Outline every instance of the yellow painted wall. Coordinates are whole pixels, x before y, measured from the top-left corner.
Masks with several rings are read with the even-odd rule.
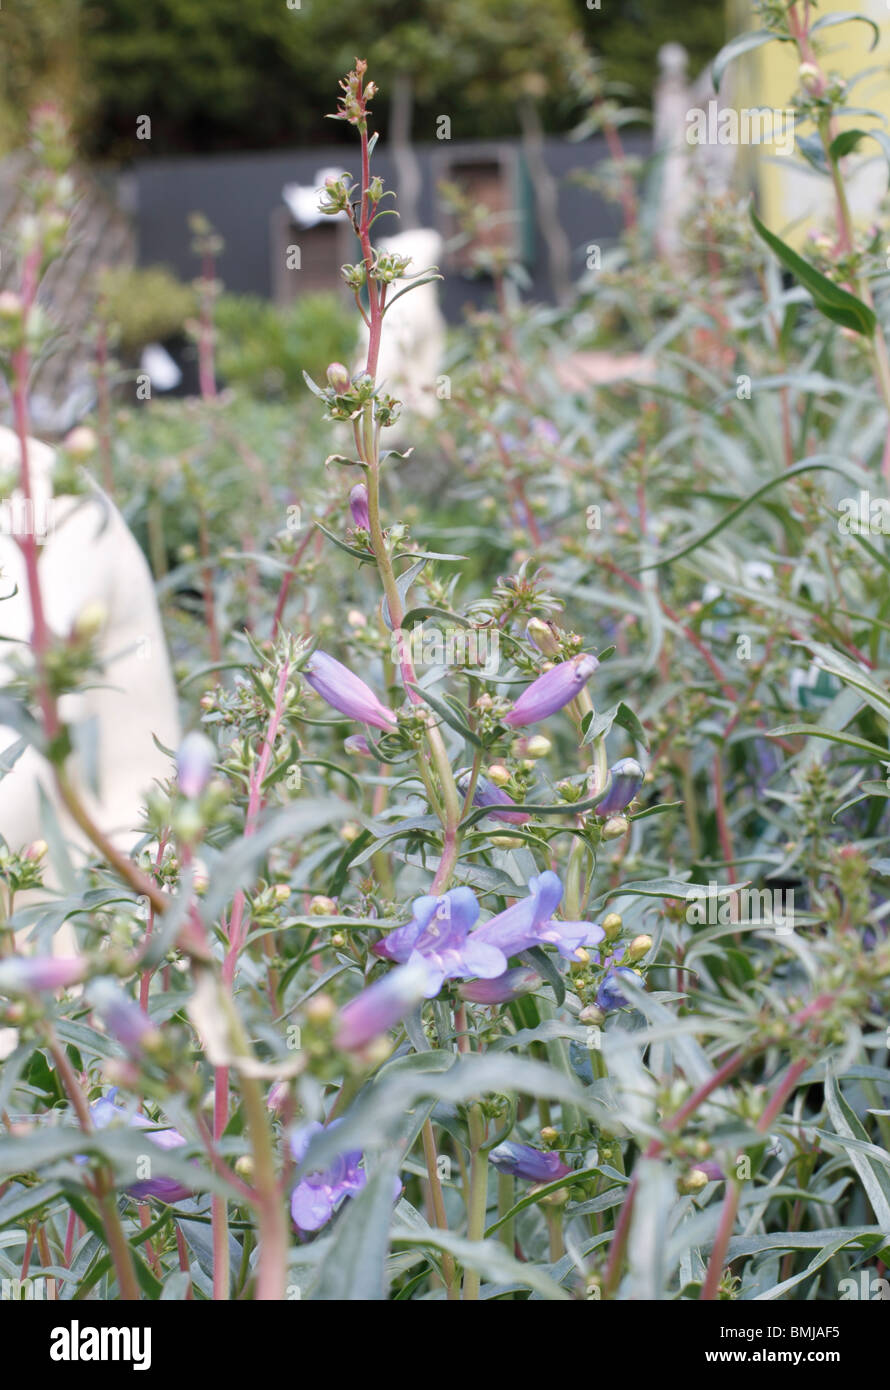
[[[851,91],[848,104],[879,111],[890,132],[890,0],[822,0],[813,11],[817,18],[833,13],[865,13],[879,25],[880,39],[873,52],[868,50],[874,34],[869,24],[854,22],[833,26],[817,34],[819,62],[827,72],[836,72],[848,80],[865,69],[873,69]],[[797,152],[788,159],[771,157],[768,150],[745,151],[742,162],[746,174],[755,185],[767,225],[799,247],[810,228],[832,222],[829,180],[814,173]],[[739,108],[766,105],[779,109],[787,107],[798,85],[796,46],[774,42],[745,55],[736,65],[731,80],[732,105]],[[863,142],[861,150],[847,160],[848,189],[854,217],[861,222],[872,221],[876,205],[887,189],[888,171],[886,158],[874,142]],[[729,0],[730,34],[759,27],[750,0]],[[881,123],[873,117],[842,117],[839,128],[867,128]],[[805,135],[813,133],[812,122],[798,129]]]

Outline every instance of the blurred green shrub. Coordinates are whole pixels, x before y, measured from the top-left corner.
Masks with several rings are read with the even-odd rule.
[[[106,319],[118,329],[121,351],[134,354],[151,342],[161,342],[179,333],[196,310],[195,294],[191,286],[184,284],[162,265],[145,268],[117,268],[105,271],[100,277],[99,286],[104,302]]]
[[[283,309],[255,296],[221,295],[216,308],[217,342],[217,363],[220,377],[227,385],[240,386],[259,399],[286,398],[305,393],[304,370],[314,376],[321,375],[332,360],[350,361],[355,344],[354,316],[340,297],[332,292],[303,295]]]

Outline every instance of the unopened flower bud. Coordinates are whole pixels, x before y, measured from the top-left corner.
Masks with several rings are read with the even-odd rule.
[[[242,1154],[236,1161],[234,1166],[236,1174],[248,1182],[252,1180],[254,1169],[254,1161],[252,1155],[248,1154]]]
[[[48,851],[48,843],[44,840],[40,839],[33,842],[29,845],[24,854],[24,858],[35,863],[44,857]]]
[[[549,754],[552,748],[552,743],[550,739],[544,735],[535,735],[526,741],[523,751],[526,758],[533,760],[544,758]]]
[[[604,840],[616,839],[622,837],[627,831],[629,827],[629,821],[623,816],[612,816],[605,823],[603,827],[602,834]]]
[[[818,65],[811,62],[805,62],[800,64],[798,73],[799,81],[806,92],[812,96],[820,96],[825,86],[825,79]]]
[[[350,490],[349,501],[350,509],[353,521],[357,528],[370,531],[370,523],[367,487],[362,483],[358,483]]]
[[[92,601],[84,606],[78,614],[73,627],[74,634],[77,638],[85,641],[96,637],[102,630],[108,620],[108,610],[105,604],[99,601]]]
[[[510,780],[510,772],[506,767],[500,764],[494,764],[488,768],[486,773],[488,780],[498,786],[505,786]]]
[[[559,1139],[559,1132],[555,1127],[548,1125],[541,1129],[540,1134],[542,1141],[547,1144],[553,1144]]]
[[[651,950],[653,943],[651,936],[645,934],[641,934],[634,938],[628,947],[627,954],[630,959],[634,961],[640,960],[643,957]]]
[[[607,940],[612,941],[616,939],[620,933],[623,925],[623,920],[621,915],[614,912],[609,912],[602,920],[601,925],[604,931]]]
[[[337,911],[336,903],[329,897],[322,895],[316,895],[311,899],[309,910],[310,915],[321,916],[331,916],[336,915]]]
[[[323,992],[315,995],[307,1002],[304,1012],[307,1020],[319,1025],[327,1023],[333,1018],[337,1011],[335,1002],[329,994]]]
[[[700,1168],[693,1168],[680,1178],[677,1184],[678,1189],[681,1193],[689,1195],[699,1192],[708,1184],[709,1179],[706,1173]]]
[[[532,617],[526,627],[526,637],[543,655],[554,656],[559,653],[559,641],[555,630],[551,624],[537,617]]]
[[[328,366],[326,374],[329,385],[340,396],[351,390],[352,382],[348,369],[341,362],[333,362]]]
[[[587,1005],[579,1011],[579,1022],[586,1026],[600,1026],[604,1021],[606,1016],[604,1012],[595,1005]]]

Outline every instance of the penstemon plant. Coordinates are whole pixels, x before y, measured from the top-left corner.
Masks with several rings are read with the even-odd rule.
[[[34,635],[4,699],[4,719],[39,747],[88,854],[73,864],[51,808],[45,844],[4,848],[0,1024],[14,1032],[0,1074],[0,1276],[16,1283],[51,1276],[59,1299],[542,1300],[828,1298],[862,1261],[880,1272],[888,1252],[886,1005],[890,965],[883,899],[882,781],[859,785],[862,762],[887,767],[883,553],[859,531],[823,530],[830,501],[814,484],[855,434],[862,460],[836,464],[845,486],[879,473],[887,422],[857,390],[842,412],[819,400],[833,374],[882,372],[880,349],[838,335],[811,355],[799,296],[782,288],[744,213],[720,204],[698,215],[687,285],[638,256],[642,235],[631,166],[620,163],[627,241],[571,310],[522,310],[500,292],[496,313],[477,315],[455,351],[448,426],[418,427],[419,458],[447,457],[451,500],[427,523],[415,454],[384,447],[407,428],[377,368],[391,304],[438,274],[374,247],[389,195],[373,172],[372,83],[357,59],[334,113],[359,139],[359,175],[328,180],[321,211],[350,219],[359,253],[342,271],[367,333],[359,370],[334,361],[297,418],[301,455],[215,379],[215,233],[198,221],[201,399],[181,410],[153,406],[120,428],[114,495],[142,502],[191,728],[171,757],[169,778],[148,795],[140,843],[127,852],[97,824],[81,791],[62,699],[96,676],[92,625],[56,635],[44,620],[37,543],[23,536]],[[28,390],[31,367],[52,341],[39,283],[63,248],[74,189],[65,127],[47,110],[36,116],[31,212],[19,233],[20,291],[0,296],[0,346],[15,408],[22,492],[30,496]],[[658,377],[588,395],[561,384],[551,364],[569,346],[582,355],[609,333],[657,357]],[[834,274],[879,323],[880,297],[844,256],[842,199]],[[771,233],[765,245],[831,308],[831,274],[805,273]],[[809,33],[794,5],[777,8],[807,63]],[[66,920],[75,922],[78,954],[52,954],[47,943]],[[101,472],[108,480],[110,409],[101,395]],[[735,390],[735,374],[758,384],[760,417]],[[322,475],[311,465],[323,434],[336,439]],[[86,485],[67,460],[66,492]],[[589,96],[602,120],[599,73]]]

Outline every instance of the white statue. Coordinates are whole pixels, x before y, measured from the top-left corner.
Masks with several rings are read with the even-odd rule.
[[[94,633],[102,672],[87,682],[91,688],[61,697],[59,712],[85,750],[92,742],[95,758],[76,752],[71,762],[76,784],[94,819],[119,847],[128,848],[139,839],[140,807],[154,779],[170,776],[170,763],[152,739],[174,750],[180,738],[177,700],[151,574],[142,552],[119,511],[105,494],[52,496],[53,450],[35,440],[28,441],[34,507],[29,522],[19,493],[0,502],[0,639],[0,694],[10,679],[12,643],[28,644],[33,624],[23,555],[15,534],[23,524],[32,524],[40,542],[38,565],[45,618],[51,631],[62,639],[81,628]],[[51,770],[41,755],[29,746],[0,781],[0,835],[14,851],[44,837],[38,788],[42,787],[54,806],[67,841],[85,848],[87,841],[58,802]],[[18,477],[21,452],[16,434],[0,426],[0,473]],[[20,737],[13,728],[0,728],[0,754]],[[91,787],[90,762],[94,762],[95,788]]]

